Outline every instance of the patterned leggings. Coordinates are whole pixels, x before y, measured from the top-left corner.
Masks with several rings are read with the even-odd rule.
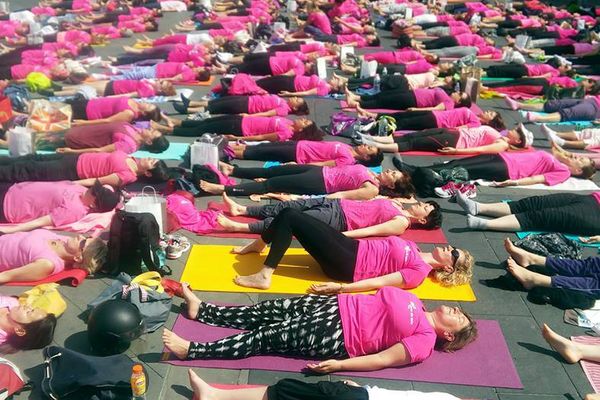
[[[348,357],[344,344],[341,320],[336,296],[305,295],[301,297],[266,301],[250,306],[240,306],[224,307],[206,303],[202,303],[196,320],[216,326],[240,329],[247,331],[209,343],[191,342],[187,359],[213,358],[228,359],[239,359],[255,355],[278,354],[327,359]]]

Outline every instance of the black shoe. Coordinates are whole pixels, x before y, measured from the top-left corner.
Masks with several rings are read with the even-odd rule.
[[[174,102],[173,105],[173,107],[178,113],[183,114],[187,114],[188,112],[188,108],[184,103],[180,102]]]
[[[182,100],[183,105],[186,107],[186,111],[189,106],[191,101],[190,100],[187,96],[186,98],[183,94],[180,94],[180,97]]]
[[[402,160],[401,156],[397,155],[395,155],[392,159],[393,165],[400,171],[405,172],[411,175],[412,175],[416,168],[417,167],[415,167],[404,162]]]

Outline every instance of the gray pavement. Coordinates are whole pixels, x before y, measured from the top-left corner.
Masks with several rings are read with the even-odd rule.
[[[499,320],[517,369],[524,386],[523,390],[438,384],[388,380],[352,379],[362,384],[374,384],[385,388],[448,392],[460,397],[511,400],[537,399],[542,400],[578,399],[593,391],[580,366],[567,364],[554,355],[539,333],[541,324],[547,323],[561,335],[584,335],[585,329],[573,327],[562,322],[562,311],[549,306],[541,306],[528,303],[525,292],[511,292],[488,288],[479,282],[483,279],[495,278],[503,273],[503,262],[506,258],[502,243],[503,238],[516,236],[493,232],[474,232],[466,230],[465,217],[457,205],[438,199],[445,212],[444,230],[451,244],[468,249],[477,259],[472,286],[478,298],[475,303],[457,303],[477,318]],[[159,362],[162,345],[159,331],[135,341],[127,355],[144,364],[149,374],[148,400],[191,398],[185,368],[171,366]],[[89,351],[85,331],[86,325],[79,315],[85,310],[87,303],[93,299],[111,282],[107,279],[88,279],[78,288],[63,286],[59,289],[69,304],[67,311],[59,320],[54,343],[86,353]],[[237,384],[274,384],[278,379],[290,377],[311,380],[342,380],[344,376],[305,377],[297,373],[245,370],[195,369],[207,382]],[[38,382],[42,372],[39,366],[43,360],[41,351],[29,351],[7,356],[20,367],[30,379]],[[541,192],[516,189],[479,188],[478,200],[486,202],[499,201],[508,197],[516,199]],[[330,115],[338,110],[337,100],[310,99],[310,116],[322,126],[328,124]],[[252,303],[274,297],[270,295],[215,293],[199,293],[203,299],[235,303]],[[520,120],[517,113],[507,110],[499,100],[483,100],[478,103],[483,109],[492,108],[501,112],[508,126]],[[195,244],[242,244],[245,240],[209,238],[181,231]],[[177,21],[187,17],[189,13],[168,13],[160,20],[160,32],[148,35],[155,37],[167,32]],[[134,38],[113,40],[107,47],[96,48],[99,55],[108,56],[120,54],[122,45],[134,43]],[[181,259],[168,262],[174,272],[174,280],[180,277],[187,258],[187,253]],[[538,127],[531,125],[538,147],[549,148]],[[408,162],[424,165],[434,160],[425,157],[406,157]],[[180,301],[176,300],[166,327],[171,327],[178,312]],[[31,6],[32,0],[11,1],[12,9]],[[208,88],[194,86],[194,98],[199,98],[208,92]],[[37,399],[42,397],[35,391],[15,397],[19,399]],[[2,294],[19,294],[22,288],[2,287]],[[215,198],[203,198],[196,201],[199,208]],[[389,154],[384,163],[384,167],[393,168]],[[394,43],[391,39],[384,39],[383,43],[388,49]],[[171,138],[175,142],[190,142],[185,138]],[[239,163],[247,166],[259,164],[245,161]],[[596,254],[592,250],[586,249],[585,256]],[[174,112],[169,104],[163,108],[168,112]],[[427,306],[435,306],[438,302],[426,301]]]

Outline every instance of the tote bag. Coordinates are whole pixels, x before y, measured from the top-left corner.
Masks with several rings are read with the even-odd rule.
[[[141,195],[137,195],[131,198],[124,206],[125,211],[133,213],[149,213],[154,216],[158,224],[161,237],[165,230],[167,221],[166,200],[164,197],[157,195],[156,190],[150,186],[145,186],[142,191]],[[146,194],[146,189],[152,190],[153,194]]]
[[[210,164],[218,168],[219,156],[219,146],[221,146],[223,142],[223,138],[217,135],[213,136],[205,134],[190,145],[190,156],[191,168],[195,165],[201,165]]]

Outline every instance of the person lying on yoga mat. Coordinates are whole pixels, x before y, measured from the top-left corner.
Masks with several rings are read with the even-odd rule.
[[[568,233],[587,236],[600,234],[600,191],[590,194],[582,194],[566,193],[550,194],[543,196],[534,196],[515,201],[503,202],[486,204],[477,202],[462,195],[457,195],[457,202],[467,213],[467,225],[472,229],[507,231],[511,232],[524,231],[542,231]],[[488,220],[478,217],[478,215],[495,217],[494,219]]]
[[[439,63],[439,57],[431,56],[426,56],[418,51],[410,49],[401,49],[403,50],[389,51],[382,51],[364,54],[362,58],[366,61],[376,61],[381,64],[400,64],[422,60],[425,60],[431,63]]]
[[[80,92],[80,90],[86,90],[93,89],[97,96],[109,97],[113,96],[137,97],[141,98],[157,96],[172,96],[176,94],[175,89],[170,81],[162,80],[148,81],[150,80],[129,80],[123,79],[121,80],[103,80],[87,82],[83,85],[75,86],[71,86],[67,88],[62,88],[58,90],[46,90],[39,94],[50,96],[73,96]]]
[[[198,137],[205,133],[218,134],[229,140],[259,141],[282,142],[289,140],[298,140],[321,141],[325,133],[318,127],[314,121],[302,117],[294,120],[287,119],[283,117],[271,117],[232,115],[222,115],[198,121],[192,120],[175,120],[172,127],[152,123],[152,127],[168,135],[191,137]]]
[[[413,111],[393,113],[373,113],[358,107],[357,108],[359,115],[375,119],[379,119],[382,116],[390,116],[396,120],[396,130],[418,130],[438,128],[457,128],[462,126],[475,127],[483,125],[488,125],[497,130],[504,130],[505,126],[501,116],[498,112],[490,110],[486,111],[479,115],[476,114],[468,108],[462,107],[454,110],[440,111]]]
[[[160,131],[150,128],[138,128],[128,123],[122,122],[115,122],[96,125],[92,130],[89,126],[80,126],[71,128],[64,133],[64,145],[67,147],[57,147],[56,153],[71,153],[75,154],[86,153],[109,153],[117,151],[121,151],[128,154],[131,154],[139,150],[144,150],[153,153],[161,153],[167,150],[170,145],[169,141],[164,137]]]
[[[88,188],[69,181],[62,181],[58,182],[26,182],[14,184],[10,183],[0,183],[0,223],[8,223],[17,225],[0,227],[0,233],[12,233],[31,230],[44,227],[58,227],[74,223],[80,220],[90,213],[104,213],[113,210],[121,200],[120,193],[104,187],[97,181],[92,187]]]
[[[396,110],[419,111],[448,110],[462,107],[471,108],[471,98],[467,93],[459,92],[455,92],[449,95],[442,88],[435,88],[433,89],[416,89],[412,91],[403,92],[398,90],[381,92],[374,95],[363,95],[361,96],[351,93],[347,88],[346,93],[346,100],[348,107],[359,107],[365,109],[378,109],[392,107]]]
[[[260,238],[242,247],[234,248],[232,252],[236,254],[260,253],[265,250],[267,244],[271,244],[270,250],[261,270],[252,275],[235,277],[234,282],[241,286],[267,290],[271,284],[273,274],[290,245],[293,235],[319,264],[327,276],[333,279],[354,283],[342,284],[333,282],[311,285],[311,291],[320,294],[367,291],[385,286],[395,286],[407,289],[418,287],[433,270],[433,279],[445,286],[454,286],[468,283],[472,275],[473,258],[468,251],[449,246],[436,248],[430,253],[421,253],[414,242],[393,235],[397,234],[398,226],[407,223],[400,220],[379,224],[374,221],[372,226],[356,230],[339,229],[296,208],[283,208],[262,233]],[[434,207],[424,203],[419,211],[423,215]],[[369,236],[381,236],[374,239],[354,239]],[[427,222],[427,217],[422,216],[420,221]]]
[[[556,185],[566,181],[570,176],[586,179],[591,178],[595,172],[595,164],[590,158],[568,157],[564,153],[553,150],[553,154],[538,150],[529,152],[504,152],[497,154],[483,154],[455,160],[442,164],[433,165],[426,167],[416,167],[406,164],[396,157],[392,160],[396,168],[411,175],[413,182],[418,192],[425,190],[436,182],[434,178],[440,170],[461,167],[466,168],[470,180],[482,179],[495,182],[495,187],[519,186],[537,184],[544,184],[550,186]]]
[[[296,76],[280,75],[261,78],[256,80],[249,75],[241,73],[237,73],[232,79],[222,79],[220,93],[232,96],[247,95],[252,95],[275,94],[281,96],[326,96],[332,92],[341,92],[343,88],[340,82],[336,79],[331,79],[329,82],[314,75],[307,76],[303,75]]]
[[[309,111],[307,101],[299,97],[292,97],[285,99],[276,95],[254,95],[250,96],[228,96],[206,101],[192,101],[182,96],[183,103],[174,102],[174,108],[181,113],[191,113],[207,111],[212,115],[223,114],[236,114],[256,116],[287,116],[288,114],[303,115],[308,115]]]
[[[267,168],[242,168],[221,163],[224,175],[240,178],[250,179],[265,178],[258,181],[230,186],[212,183],[202,180],[199,185],[205,192],[219,195],[223,193],[235,196],[248,196],[252,194],[278,193],[307,194],[313,195],[322,194],[328,194],[327,198],[340,198],[360,200],[369,200],[379,195],[410,198],[414,193],[414,189],[408,176],[398,171],[387,170],[379,174],[375,174],[363,165],[344,165],[335,167],[308,165],[284,165]]]
[[[224,193],[223,200],[231,216],[248,216],[261,219],[261,221],[242,223],[231,220],[221,214],[217,219],[219,224],[225,231],[239,232],[262,233],[282,210],[289,208],[297,209],[322,221],[349,237],[358,238],[362,237],[400,235],[411,227],[419,229],[435,229],[440,227],[442,222],[442,214],[438,203],[433,201],[425,202],[413,202],[409,200],[380,198],[367,201],[319,198],[302,199],[287,201],[281,201],[275,204],[259,206],[244,206],[235,202]]]
[[[466,127],[461,127],[457,129],[448,129],[444,128],[428,129],[397,136],[390,135],[385,137],[373,136],[359,133],[353,138],[355,142],[377,147],[385,152],[430,151],[445,154],[494,154],[506,151],[518,151],[530,147],[534,138],[530,131],[522,128],[522,124],[514,129],[501,132],[487,125],[472,128]]]
[[[303,140],[299,141],[290,141],[275,143],[263,143],[254,145],[238,144],[230,145],[234,152],[235,158],[240,159],[264,161],[274,161],[285,163],[307,164],[325,166],[336,166],[358,164],[373,167],[380,165],[383,160],[383,155],[382,151],[373,146],[365,145],[351,146],[340,142],[328,141],[316,141]]]
[[[115,75],[107,75],[103,78],[112,80],[127,79],[131,80],[152,79],[159,79],[163,81],[178,82],[208,81],[210,78],[210,71],[207,71],[205,67],[191,67],[184,63],[180,62],[163,62],[155,65],[136,65],[131,68],[123,68],[113,67]]]
[[[293,379],[282,379],[271,385],[252,388],[244,388],[223,390],[210,386],[190,368],[188,374],[192,391],[195,399],[228,400],[295,400],[299,399],[322,400],[384,400],[388,399],[409,400],[458,400],[460,399],[447,393],[435,392],[428,393],[412,391],[389,390],[373,386],[362,386],[350,380],[332,382],[328,381],[322,381],[311,383]]]
[[[239,359],[257,355],[275,354],[326,360],[307,365],[313,372],[328,373],[340,371],[371,371],[425,361],[433,352],[434,347],[447,352],[459,350],[477,338],[476,321],[458,307],[440,306],[429,312],[425,311],[423,304],[416,296],[399,288],[385,287],[370,295],[361,294],[355,295],[342,294],[335,296],[314,295],[266,301],[250,306],[237,306],[223,307],[204,302],[197,298],[187,285],[183,285],[183,295],[187,305],[187,317],[207,324],[242,329],[246,331],[212,342],[189,342],[167,329],[163,329],[162,342],[177,358],[190,360],[199,359]]]
[[[70,104],[72,108],[73,126],[84,125],[93,125],[111,122],[132,122],[138,120],[149,120],[160,121],[163,117],[161,111],[156,105],[137,101],[126,97],[110,97],[88,98],[80,93],[71,98],[65,100],[65,103]]]
[[[300,76],[310,74],[313,68],[314,63],[305,61],[306,56],[299,57],[294,53],[285,55],[281,55],[266,53],[249,53],[238,59],[235,58],[229,61],[234,63],[229,66],[221,64],[216,64],[221,67],[215,69],[216,72],[223,73],[234,71],[237,73],[244,73],[250,75],[263,76],[295,75]]]
[[[486,82],[481,91],[489,91],[498,92],[509,96],[527,94],[535,96],[542,96],[548,100],[567,98],[583,98],[586,94],[595,95],[600,92],[600,85],[593,79],[584,79],[579,83],[571,78],[562,76],[563,77],[535,78],[519,78],[508,81],[490,82]]]
[[[589,128],[581,130],[557,131],[553,130],[544,124],[541,128],[550,141],[563,148],[578,149],[582,150],[586,149],[588,150],[600,148],[600,129],[596,128]]]
[[[385,74],[380,73],[380,92],[384,92],[390,90],[407,91],[437,87],[443,88],[446,92],[454,90],[456,82],[453,76],[447,76],[443,78],[438,78],[438,73],[436,69],[434,71],[417,74],[406,75],[389,73]],[[362,78],[358,78],[354,77],[348,78],[334,74],[332,80],[336,86],[346,87],[350,90],[355,91],[365,85],[373,86],[374,82],[374,77]]]
[[[494,65],[487,67],[484,71],[486,77],[493,78],[511,78],[534,77],[538,77],[542,78],[546,77],[570,76],[574,72],[570,65],[561,65],[556,68],[554,66],[546,64],[526,64],[522,65],[514,64],[502,64],[500,65]]]
[[[117,151],[110,153],[55,154],[41,155],[29,155],[13,158],[6,156],[0,156],[0,182],[53,181],[71,180],[84,186],[93,186],[98,179],[103,184],[119,187],[135,182],[139,178],[144,178],[153,182],[165,182],[168,178],[168,169],[164,161],[151,158],[134,158],[121,151]]]
[[[28,305],[21,305],[16,297],[0,295],[0,354],[9,354],[22,350],[41,349],[48,345],[52,342],[57,320],[56,316],[39,308],[34,308]]]
[[[38,229],[28,232],[22,232],[7,234],[0,236],[0,285],[10,282],[25,282],[41,280],[51,275],[61,272],[67,268],[76,268],[83,269],[89,273],[93,273],[101,267],[105,262],[108,250],[105,242],[98,238],[90,239],[82,235],[72,236],[65,236],[43,229]]]
[[[405,75],[420,74],[430,72],[436,73],[440,76],[445,76],[454,75],[456,68],[450,63],[441,63],[434,65],[425,60],[420,60],[406,63],[380,64],[377,67],[377,73],[381,73],[385,70],[390,74],[407,74]],[[355,67],[342,63],[340,66],[341,71],[350,74],[355,74],[360,71],[359,67]]]
[[[513,110],[523,110],[548,113],[545,115],[528,112],[525,119],[532,122],[552,122],[575,121],[592,121],[600,119],[600,100],[596,95],[582,99],[569,99],[549,100],[543,103],[524,103],[513,100],[509,97],[505,97],[506,104]]]

